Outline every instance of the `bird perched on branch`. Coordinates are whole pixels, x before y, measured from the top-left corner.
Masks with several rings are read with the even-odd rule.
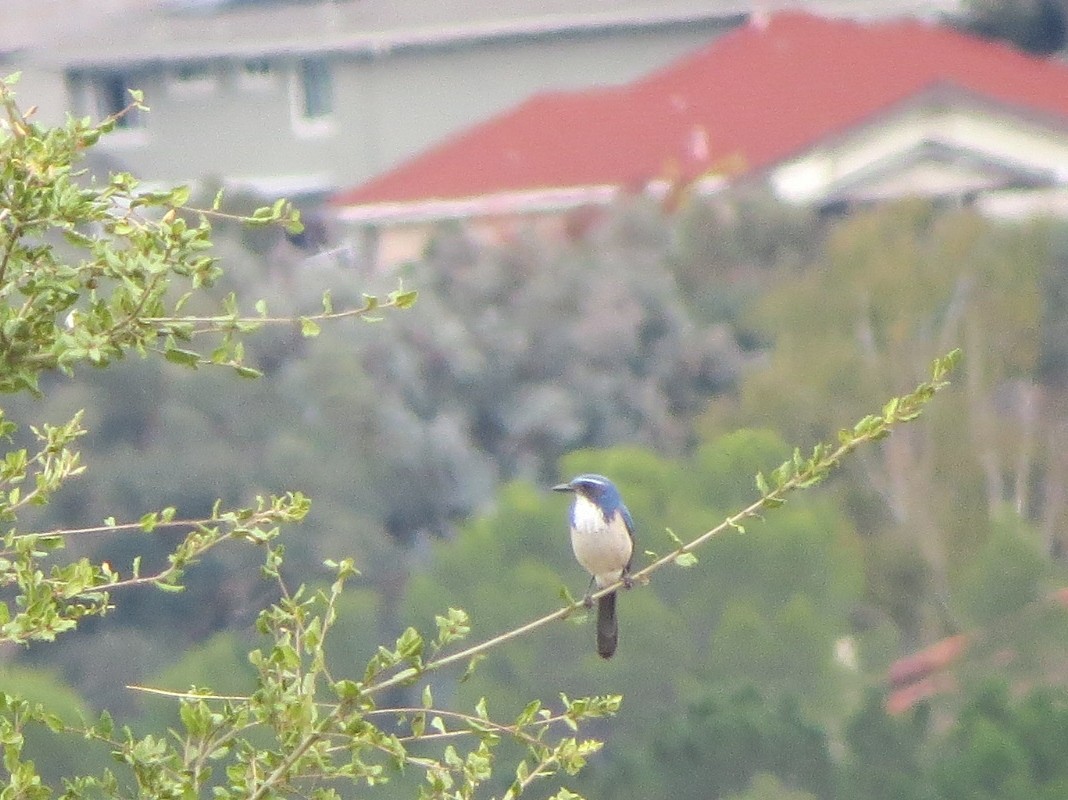
[[[615,485],[606,477],[595,474],[582,474],[565,483],[553,487],[553,491],[571,492],[574,496],[569,515],[569,524],[572,547],[577,560],[591,575],[591,587],[604,588],[622,579],[627,588],[631,586],[629,573],[633,552],[633,521]],[[615,654],[618,638],[618,628],[616,616],[616,591],[599,598],[597,613],[597,649],[600,656],[606,659]],[[588,590],[586,597],[587,608],[593,604]]]

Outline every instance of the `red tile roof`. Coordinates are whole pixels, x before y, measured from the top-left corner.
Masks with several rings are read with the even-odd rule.
[[[885,701],[885,710],[892,715],[909,711],[918,703],[940,694],[955,691],[958,685],[956,678],[952,673],[972,646],[984,639],[984,631],[980,630],[947,637],[912,654],[899,659],[891,665],[886,676],[890,690]],[[1068,610],[1068,587],[1063,587],[1048,594],[1041,602],[1050,602]],[[1010,660],[1016,657],[1012,649],[1003,649],[997,654],[997,658]],[[1006,627],[1006,620],[1001,620],[1001,627]]]
[[[692,179],[711,172],[726,159],[740,160],[746,171],[758,171],[806,150],[818,142],[870,120],[912,97],[947,87],[1068,127],[1068,65],[1027,56],[1006,46],[913,20],[865,25],[793,12],[774,15],[766,25],[748,25],[726,34],[703,49],[643,79],[619,88],[537,95],[517,107],[452,138],[355,189],[337,194],[332,203],[344,206],[462,199],[514,192],[594,186],[640,186],[658,178]]]

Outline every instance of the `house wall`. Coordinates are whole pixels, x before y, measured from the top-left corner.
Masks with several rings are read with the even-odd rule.
[[[61,76],[52,71],[28,68],[21,58],[18,52],[0,54],[0,78],[4,78],[15,73],[19,73],[19,79],[13,88],[19,106],[24,111],[33,106],[39,107],[34,119],[44,124],[51,125],[61,125],[65,118],[65,112],[69,105],[68,96]]]
[[[183,182],[210,176],[257,188],[269,194],[327,190],[364,181],[453,133],[519,102],[536,92],[583,88],[629,81],[707,43],[728,26],[722,21],[655,29],[620,30],[484,43],[468,43],[435,49],[407,49],[375,56],[324,55],[330,66],[333,94],[333,113],[310,124],[300,116],[299,59],[273,56],[268,74],[250,77],[243,62],[209,60],[178,65],[152,64],[127,69],[121,76],[132,87],[142,88],[150,112],[140,122],[102,140],[102,147],[146,181]],[[108,110],[97,89],[104,72],[68,72],[68,107],[79,114],[100,115]]]
[[[1000,187],[1007,180],[1006,173],[1030,173],[1063,182],[1068,169],[1056,169],[1055,165],[1068,164],[1068,132],[1061,123],[1035,120],[994,107],[976,103],[964,96],[956,100],[925,102],[818,147],[772,170],[768,178],[775,192],[786,201],[816,204],[841,193],[867,199],[913,193],[924,195],[965,194]],[[911,154],[922,154],[923,145],[936,145],[960,155],[950,163],[914,164]]]

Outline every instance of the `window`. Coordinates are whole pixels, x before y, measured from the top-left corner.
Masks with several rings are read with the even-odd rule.
[[[218,82],[218,76],[208,63],[189,63],[178,66],[174,71],[170,83],[170,89],[175,95],[188,97],[209,94],[217,88]]]
[[[329,119],[333,111],[333,86],[329,62],[324,59],[304,59],[298,63],[296,73],[295,109],[297,121],[306,125],[310,123],[313,130],[329,126]]]
[[[253,59],[244,62],[240,66],[238,77],[240,85],[246,89],[258,91],[270,89],[274,84],[274,72],[272,64],[268,59]]]
[[[255,59],[247,61],[243,64],[244,73],[251,78],[266,78],[270,76],[272,69],[270,61],[266,59]]]

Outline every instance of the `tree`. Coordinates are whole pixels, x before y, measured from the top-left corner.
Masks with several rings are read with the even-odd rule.
[[[1068,8],[1062,0],[971,0],[967,4],[967,15],[962,22],[964,28],[986,38],[1003,39],[1027,51],[1043,56],[1052,54],[1064,47],[1068,33]]]
[[[871,562],[909,581],[908,587],[886,586],[885,609],[907,591],[913,606],[894,613],[908,641],[941,636],[952,620],[955,566],[975,553],[1006,506],[1026,520],[1043,520],[1043,498],[1059,492],[1046,467],[1060,457],[1055,447],[1048,449],[1039,431],[1057,429],[1051,413],[1046,427],[1042,389],[1035,381],[1041,343],[1043,273],[1049,262],[1050,236],[1043,224],[992,225],[971,211],[940,211],[927,202],[909,201],[857,213],[830,231],[822,258],[802,271],[789,264],[779,270],[777,286],[754,307],[754,322],[774,344],[764,369],[751,371],[741,385],[735,420],[748,425],[778,423],[790,439],[826,437],[842,416],[849,416],[899,385],[909,385],[931,355],[958,343],[969,356],[962,386],[927,425],[916,426],[853,464],[852,508],[858,528],[883,535],[870,537]],[[901,560],[897,567],[886,569],[887,554]],[[917,553],[923,568],[915,569]]]
[[[1068,787],[1068,773],[1057,744],[1068,734],[1068,699],[1063,690],[1036,689],[1020,701],[1011,700],[1006,686],[1001,682],[988,682],[987,686],[964,708],[956,724],[942,745],[934,773],[935,783],[945,800],[981,799],[1020,800],[1033,797],[1048,800],[1063,796]]]
[[[562,454],[583,447],[602,447],[621,442],[654,445],[662,452],[680,452],[690,441],[689,421],[710,395],[730,387],[741,364],[741,352],[728,333],[696,325],[664,261],[669,227],[652,207],[637,201],[623,206],[585,241],[554,244],[525,236],[499,247],[480,247],[461,230],[440,230],[426,258],[410,272],[422,291],[419,305],[397,322],[395,336],[372,343],[363,359],[383,401],[382,426],[395,478],[386,488],[390,531],[401,538],[419,530],[444,535],[453,523],[487,502],[502,479],[548,480]]]
[[[872,800],[932,800],[935,796],[926,768],[923,753],[928,740],[924,713],[916,713],[907,718],[890,717],[884,709],[882,693],[872,690],[867,693],[863,704],[853,715],[846,726],[845,737],[847,751],[841,771],[842,796]]]
[[[760,774],[772,774],[791,788],[809,792],[819,798],[832,798],[834,790],[834,768],[825,734],[803,718],[798,708],[790,703],[771,704],[755,690],[749,690],[732,698],[709,697],[690,706],[679,730],[667,729],[653,746],[655,760],[665,766],[661,774],[670,782],[660,796],[683,798],[723,797],[743,792]]]

